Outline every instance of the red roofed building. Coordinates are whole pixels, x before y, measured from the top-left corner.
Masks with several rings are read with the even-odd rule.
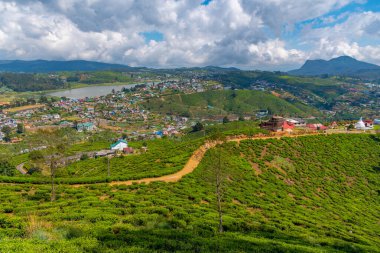
[[[326,130],[327,128],[327,127],[323,125],[318,123],[319,124],[307,124],[307,127],[312,130]]]
[[[295,128],[295,124],[290,122],[286,120],[282,117],[278,116],[271,116],[273,117],[269,120],[260,124],[260,127],[267,130],[275,132],[286,131],[291,131]]]
[[[288,131],[293,131],[294,127],[295,129],[295,124],[291,123],[287,121],[285,121],[282,126],[282,131],[286,131],[290,132]]]
[[[129,147],[125,147],[124,149],[123,147],[123,153],[126,154],[133,154],[134,152],[133,148]]]
[[[364,120],[364,122],[365,126],[371,128],[369,127],[373,127],[373,121],[371,120]]]

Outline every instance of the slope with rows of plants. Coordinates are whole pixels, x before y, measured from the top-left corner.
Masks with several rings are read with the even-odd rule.
[[[352,135],[313,136],[264,140],[250,140],[226,143],[219,147],[209,150],[197,169],[177,183],[156,182],[148,185],[114,186],[99,184],[76,188],[61,184],[57,190],[57,200],[50,203],[50,189],[48,185],[22,185],[2,184],[0,188],[1,203],[0,212],[0,252],[84,252],[151,252],[164,251],[175,252],[368,252],[379,252],[380,244],[379,236],[380,178],[380,139],[372,135]],[[222,200],[223,224],[224,233],[217,233],[218,221],[213,168],[220,163],[223,171],[223,186],[224,192]]]
[[[227,115],[232,113],[234,114],[241,115],[246,114],[251,115],[260,110],[267,110],[272,113],[290,116],[300,116],[319,115],[318,111],[314,108],[298,102],[291,103],[268,93],[260,91],[244,90],[220,90],[218,91],[210,91],[192,94],[176,94],[147,100],[144,106],[149,110],[155,111],[163,113],[189,115],[195,117],[211,115]]]

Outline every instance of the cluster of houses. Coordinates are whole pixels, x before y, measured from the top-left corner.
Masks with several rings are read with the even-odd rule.
[[[296,128],[300,128],[307,129],[313,131],[318,131],[322,130],[322,131],[326,130],[330,128],[337,128],[338,126],[336,122],[332,123],[328,126],[318,123],[311,124],[307,124],[304,119],[294,118],[286,118],[279,116],[272,116],[269,120],[261,123],[260,126],[262,128],[268,130],[272,132],[292,132]],[[358,122],[354,124],[354,129],[359,130],[370,130],[374,129],[374,125],[380,125],[380,119],[370,120],[363,120],[361,117]]]
[[[328,128],[321,124],[306,124],[306,121],[302,119],[298,118],[289,118],[287,119],[283,117],[279,116],[272,116],[269,120],[261,123],[260,126],[261,128],[274,132],[289,132],[293,131],[296,127],[308,128],[312,130],[324,130]]]

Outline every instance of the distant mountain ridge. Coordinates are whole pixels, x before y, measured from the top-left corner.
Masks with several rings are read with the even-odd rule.
[[[352,76],[372,78],[376,78],[380,77],[380,66],[360,61],[348,56],[341,56],[327,61],[325,60],[307,60],[303,66],[299,69],[287,72],[292,75],[309,76],[317,76],[326,74],[329,75],[337,75]]]
[[[192,67],[186,68],[186,67],[170,69],[154,69],[143,67],[131,67],[127,65],[119,64],[115,64],[92,61],[80,60],[63,61],[35,60],[28,61],[22,60],[0,60],[0,72],[29,73],[43,73],[65,71],[90,71],[113,70],[143,71],[147,71],[151,70],[156,71],[194,71],[201,70],[213,72],[228,71],[240,71],[240,69],[232,67],[227,67],[227,68],[215,66],[196,67]]]
[[[126,65],[118,64],[113,64],[91,61],[80,60],[64,61],[33,60],[32,61],[14,60],[0,60],[0,72],[14,72],[37,73],[51,72],[64,71],[86,71],[109,70],[124,70],[131,69],[133,68]]]

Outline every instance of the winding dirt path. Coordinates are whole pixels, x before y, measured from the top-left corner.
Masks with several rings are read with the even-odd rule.
[[[283,135],[261,136],[256,136],[250,137],[242,135],[243,136],[236,136],[227,138],[225,141],[217,141],[207,142],[199,147],[197,150],[195,150],[183,168],[179,171],[175,173],[159,177],[149,178],[144,178],[136,180],[118,181],[113,181],[108,184],[112,186],[117,185],[128,185],[145,183],[146,184],[159,181],[164,182],[176,182],[180,180],[184,176],[194,171],[197,167],[203,158],[206,152],[210,149],[214,147],[218,144],[221,144],[225,142],[235,142],[239,143],[244,140],[257,140],[276,139],[280,139],[284,137],[295,138],[304,136],[323,135],[327,135],[343,133],[348,133],[346,132],[335,132],[331,133],[313,133],[294,135]],[[73,187],[78,187],[92,185],[87,183],[77,184],[70,185]],[[349,132],[350,134],[357,133],[364,133],[362,132]],[[0,183],[1,184],[5,183]]]
[[[108,184],[113,185],[131,185],[135,183],[137,184],[144,183],[148,184],[152,182],[162,181],[163,182],[176,182],[180,180],[184,176],[194,171],[197,167],[203,158],[206,152],[210,149],[214,147],[218,144],[222,144],[224,141],[215,141],[213,142],[207,142],[198,148],[189,159],[183,168],[183,169],[175,173],[159,177],[151,178],[145,178],[136,180],[120,181],[113,181]],[[285,137],[290,137],[294,138],[303,136],[320,135],[324,135],[319,133],[312,133],[310,134],[293,135],[271,136],[256,136],[252,137],[242,136],[231,137],[226,139],[226,142],[236,142],[240,143],[240,141],[247,140],[256,140],[275,139],[279,139]],[[82,183],[77,185],[73,185],[77,187],[82,186]]]

